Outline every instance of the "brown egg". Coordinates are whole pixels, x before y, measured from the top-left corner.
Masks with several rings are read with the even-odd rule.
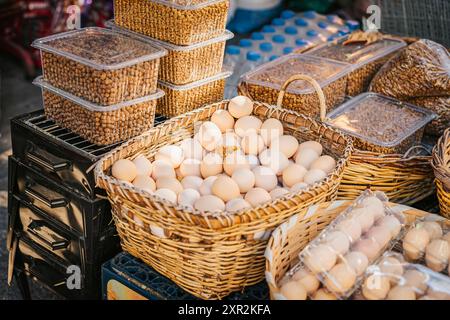
[[[245,193],[247,192],[255,186],[255,176],[253,172],[251,170],[247,169],[239,169],[235,171],[234,170],[232,177],[232,179],[236,182],[239,187],[240,193]]]
[[[391,240],[391,234],[390,230],[382,226],[374,226],[367,232],[366,237],[371,238],[372,238],[379,244],[381,248],[385,248]]]
[[[201,164],[201,161],[196,159],[186,159],[181,163],[179,171],[182,177],[191,176],[201,176],[201,172],[200,168]]]
[[[156,190],[156,186],[155,182],[152,178],[147,175],[138,175],[133,181],[133,185],[138,188],[140,188],[146,191],[151,193],[155,191]]]
[[[401,224],[399,220],[395,217],[391,215],[388,215],[378,220],[378,225],[382,227],[387,228],[391,233],[391,237],[394,238],[400,233],[401,229]]]
[[[215,111],[211,117],[211,121],[216,124],[219,129],[223,133],[234,128],[235,120],[227,110],[218,109],[220,110]]]
[[[337,256],[330,246],[322,244],[316,246],[305,251],[304,256],[305,256],[304,261],[306,266],[314,273],[319,273],[327,271],[331,269],[335,265],[337,258]]]
[[[374,216],[375,221],[385,216],[385,211],[383,202],[375,196],[371,196],[366,198],[362,201],[362,205],[372,212]]]
[[[433,299],[434,300],[450,300],[450,294],[447,292],[449,291],[445,292],[439,288],[430,288],[432,287],[428,288],[427,295]]]
[[[427,246],[430,241],[430,238],[428,233],[425,229],[421,228],[414,228],[408,231],[403,240],[403,248],[405,255],[408,259],[415,260],[419,259],[425,251]]]
[[[306,175],[307,171],[305,168],[300,165],[293,163],[295,164],[290,164],[285,170],[284,168],[282,175],[283,183],[289,188],[296,184],[296,183],[303,182],[304,176]]]
[[[433,221],[427,221],[419,223],[416,227],[419,228],[424,228],[428,233],[430,237],[430,241],[431,240],[437,239],[442,237],[443,233],[441,226],[437,222]]]
[[[206,178],[210,176],[214,176],[219,174],[223,172],[223,160],[222,156],[214,152],[211,152],[206,155],[203,159],[200,164],[200,171],[202,178]]]
[[[180,148],[182,149],[184,158],[188,159],[190,158],[200,160],[202,160],[203,156],[203,148],[200,143],[197,139],[189,138],[188,139],[184,139],[180,144]]]
[[[362,238],[356,242],[352,249],[352,251],[358,251],[364,254],[365,254],[369,261],[370,262],[371,262],[379,255],[381,248],[380,246],[374,239],[370,238]]]
[[[238,151],[227,155],[224,160],[223,165],[224,170],[227,175],[232,176],[234,172],[235,171],[239,169],[250,169],[250,166],[245,155]]]
[[[334,251],[337,254],[343,255],[344,254],[348,251],[350,246],[350,242],[348,236],[344,233],[341,231],[331,231],[331,232],[327,234],[324,240],[326,245],[330,246]]]
[[[321,288],[323,289],[319,289],[315,294],[314,293],[313,300],[337,300],[336,296],[333,294],[329,292],[325,289]]]
[[[179,167],[184,158],[183,151],[183,150],[180,146],[172,145],[167,145],[162,147],[158,150],[158,151],[155,156],[155,160],[161,160],[173,164],[171,165],[175,168]]]
[[[282,135],[278,137],[276,137],[271,141],[270,148],[279,152],[282,152],[287,158],[291,158],[296,152],[299,145],[298,141],[294,136],[288,135]]]
[[[389,279],[392,284],[396,284],[397,283],[402,279],[403,271],[404,271],[402,262],[397,259],[393,257],[384,257],[378,264],[379,267],[382,273]]]
[[[134,180],[136,178],[137,174],[137,169],[135,164],[131,161],[127,159],[120,159],[113,164],[111,171],[113,176],[117,179],[126,181],[130,182]]]
[[[250,132],[254,132],[258,134],[259,134],[262,123],[260,119],[254,116],[245,116],[243,117],[238,119],[235,124],[234,128],[236,133],[239,137],[243,137],[246,134]]]
[[[207,178],[203,180],[203,181],[199,188],[199,191],[202,196],[209,195],[213,194],[212,193],[212,186],[215,181],[217,178],[217,176],[211,176]]]
[[[167,189],[172,190],[175,194],[179,195],[178,194],[183,191],[183,188],[180,182],[175,178],[170,178],[164,177],[162,178],[161,178],[156,181],[156,185],[157,189]]]
[[[250,131],[243,135],[241,142],[241,147],[245,154],[256,155],[257,155],[265,149],[265,146],[263,138],[258,134],[256,132]]]
[[[312,163],[318,159],[319,157],[315,151],[311,149],[305,149],[301,151],[295,156],[295,162],[309,170]]]
[[[405,286],[394,286],[389,292],[387,298],[387,300],[416,300],[416,295],[413,288]]]
[[[362,233],[361,227],[357,220],[349,218],[348,218],[344,220],[343,220],[337,224],[336,229],[341,231],[345,233],[349,238],[352,243],[356,241],[361,237],[361,233]]]
[[[370,211],[363,207],[364,208],[357,208],[353,210],[352,210],[351,214],[353,218],[354,219],[361,225],[362,233],[366,232],[373,226],[374,222],[374,216]]]
[[[353,269],[357,275],[358,276],[362,275],[365,271],[368,266],[369,262],[367,257],[362,253],[357,251],[353,251],[351,252],[350,252],[344,256],[343,261],[345,263]]]
[[[165,177],[171,178],[175,178],[176,174],[174,169],[172,165],[165,161],[161,160],[157,160],[153,162],[152,178],[155,180]]]
[[[315,141],[307,141],[302,143],[301,143],[298,148],[297,153],[298,153],[306,149],[311,149],[315,151],[318,156],[322,156],[321,155],[323,151],[323,148],[321,144]]]
[[[235,198],[239,197],[240,193],[239,187],[237,183],[231,178],[226,176],[219,176],[214,182],[212,186],[212,194],[220,198],[225,202],[229,201]]]
[[[406,270],[403,277],[405,282],[403,283],[407,286],[415,288],[420,292],[423,293],[426,291],[427,287],[428,276],[425,274],[419,271],[414,269],[409,269],[411,270]]]
[[[152,172],[153,166],[151,162],[143,155],[140,155],[134,159],[133,162],[135,164],[137,172],[137,175],[145,175],[150,176]]]
[[[311,295],[315,293],[319,287],[320,283],[316,276],[304,269],[299,269],[292,277],[293,280],[296,281],[301,284],[308,294]]]
[[[203,179],[197,176],[185,176],[181,181],[181,185],[182,185],[184,189],[193,189],[199,191],[199,189],[202,183],[203,183]]]
[[[274,171],[271,169],[267,167],[263,166],[257,166],[259,167],[255,167],[252,171],[254,175],[255,179],[255,185],[256,187],[264,189],[269,192],[275,188],[277,187],[278,181],[277,177]]]
[[[194,208],[199,211],[204,212],[209,212],[224,211],[225,209],[225,204],[222,199],[216,196],[212,195],[205,195],[196,200],[194,204]]]
[[[282,124],[279,120],[274,118],[271,118],[264,121],[261,127],[260,133],[264,141],[265,145],[269,146],[270,148],[271,141],[275,138],[283,135],[284,131],[283,125]]]
[[[378,273],[374,273],[367,277],[364,282],[362,288],[362,293],[365,298],[369,300],[384,300],[387,296],[390,289],[390,282],[388,278]]]
[[[245,116],[249,116],[253,111],[253,104],[252,100],[245,96],[236,96],[229,101],[228,108],[229,113],[235,118],[239,119]]]
[[[303,287],[298,281],[290,281],[285,284],[281,287],[280,292],[287,300],[306,300],[307,296],[306,290]]]
[[[261,188],[253,188],[247,192],[244,198],[246,201],[252,205],[252,207],[257,207],[267,202],[271,201],[271,198],[269,193],[265,190]]]
[[[356,275],[355,271],[344,263],[338,263],[331,269],[325,277],[325,285],[330,291],[338,293],[344,293],[352,288],[356,281]]]
[[[450,246],[448,242],[444,240],[439,239],[435,239],[430,242],[426,248],[425,258],[426,264],[428,267],[437,272],[440,272],[444,270],[449,260],[450,254]]]
[[[325,172],[327,175],[334,171],[336,167],[336,162],[331,156],[325,155],[324,155],[313,161],[310,167],[310,169],[319,169]]]
[[[197,138],[200,143],[205,150],[209,151],[213,151],[219,144],[222,140],[222,133],[219,128],[216,124],[210,121],[205,121],[200,125],[198,133]]]
[[[259,155],[259,159],[262,166],[265,166],[271,168],[277,175],[281,175],[282,173],[289,165],[290,164],[288,158],[281,152],[277,152],[276,150],[272,149],[267,149],[262,151]]]

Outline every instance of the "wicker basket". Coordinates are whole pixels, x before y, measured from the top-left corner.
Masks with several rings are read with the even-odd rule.
[[[439,201],[440,210],[440,214],[450,220],[450,128],[445,130],[445,131],[442,137],[438,141],[436,145],[433,150],[433,155],[432,164],[434,171],[435,177],[436,177],[435,181],[437,189],[437,193]]]
[[[212,77],[208,78],[185,85],[175,85],[161,81],[158,82],[158,87],[166,93],[164,97],[158,101],[157,108],[157,113],[169,118],[189,112],[204,105],[220,101],[223,99],[226,80],[231,74],[231,72],[223,72]]]
[[[219,36],[224,33],[226,23],[229,4],[229,0],[178,0],[174,1],[164,0],[114,0],[114,12],[117,25],[150,37],[178,45],[190,45],[211,39]]]
[[[158,80],[170,83],[176,85],[182,85],[213,76],[219,73],[222,69],[225,45],[226,41],[233,37],[233,33],[226,31],[221,35],[212,39],[203,42],[188,46],[179,46],[169,43],[144,36],[118,26],[113,21],[109,21],[105,24],[113,29],[131,36],[136,37],[153,45],[159,46],[167,50],[168,55],[161,58],[159,72]]]
[[[276,299],[280,289],[277,284],[280,279],[284,276],[286,272],[296,265],[298,261],[298,255],[304,247],[320,233],[332,221],[341,213],[351,205],[353,201],[345,201],[341,200],[332,202],[315,205],[294,215],[287,221],[274,230],[270,238],[265,252],[266,262],[266,280],[269,286],[271,299]],[[390,203],[391,208],[397,212],[402,212],[406,217],[408,222],[413,222],[416,218],[425,216],[427,212],[422,211],[402,205]]]
[[[385,193],[391,201],[402,204],[409,205],[413,204],[425,198],[434,193],[433,177],[432,168],[430,164],[431,156],[425,155],[417,155],[409,156],[410,151],[404,154],[384,154],[366,151],[355,150],[350,158],[349,163],[345,170],[338,193],[338,200],[354,199],[363,191],[368,188],[374,191],[381,191]]]
[[[109,145],[114,143],[121,142],[136,136],[144,132],[153,127],[157,100],[165,94],[160,90],[149,96],[110,106],[103,106],[95,105],[56,88],[47,83],[40,78],[37,78],[34,83],[42,88],[42,92],[44,109],[46,115],[54,120],[57,124],[74,132],[94,144],[99,145]]]
[[[314,204],[334,199],[345,166],[352,150],[352,140],[337,131],[312,119],[287,110],[255,102],[253,114],[261,119],[276,118],[283,122],[286,131],[301,140],[318,140],[323,144],[326,152],[339,160],[336,169],[323,181],[302,191],[252,209],[233,214],[190,212],[116,180],[109,173],[112,164],[119,159],[126,158],[132,159],[141,153],[151,159],[160,147],[178,142],[193,135],[195,122],[206,120],[218,109],[227,109],[228,102],[224,101],[207,106],[173,119],[124,144],[110,153],[98,163],[95,170],[98,185],[106,190],[113,207],[113,215],[120,236],[123,249],[142,260],[189,292],[201,298],[222,298],[233,292],[261,281],[264,276],[264,252],[270,232],[277,226],[295,213]]]

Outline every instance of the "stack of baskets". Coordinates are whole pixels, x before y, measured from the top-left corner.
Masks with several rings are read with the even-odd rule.
[[[437,189],[437,193],[439,201],[440,210],[440,214],[450,220],[450,128],[448,128],[440,139],[433,150],[432,167],[433,165],[434,173],[436,178],[435,180]]]
[[[227,0],[126,0],[114,0],[115,21],[109,21],[108,25],[118,31],[137,37],[153,45],[159,46],[168,51],[168,55],[162,58],[159,76],[158,87],[166,92],[165,96],[158,102],[158,113],[167,117],[171,117],[191,111],[202,105],[222,100],[224,92],[226,78],[232,73],[222,69],[226,41],[234,35],[225,29],[229,4]]]
[[[168,53],[163,49],[107,29],[97,28],[85,28],[38,39],[32,45],[41,50],[43,70],[43,76],[36,79],[34,83],[42,88],[45,114],[51,118],[60,126],[69,129],[96,145],[107,145],[123,141],[138,135],[152,127],[154,122],[157,99],[163,96],[164,92],[156,87],[159,67],[159,59]]]

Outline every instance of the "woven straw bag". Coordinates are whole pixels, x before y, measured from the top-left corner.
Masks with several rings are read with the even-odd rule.
[[[433,150],[432,167],[433,165],[434,173],[436,178],[435,181],[437,189],[437,193],[439,201],[440,210],[440,214],[450,220],[450,128],[447,128],[442,137],[438,141],[436,145]]]
[[[208,120],[216,110],[228,108],[228,100],[202,107],[189,113],[176,117],[115,149],[99,161],[95,169],[98,185],[106,190],[113,209],[113,215],[124,250],[139,258],[195,296],[207,299],[222,298],[247,286],[255,284],[264,278],[264,252],[270,232],[281,223],[300,210],[321,202],[329,201],[335,198],[341,177],[352,150],[352,140],[335,130],[312,119],[290,111],[254,101],[253,115],[263,120],[269,118],[277,118],[283,123],[285,131],[301,141],[314,139],[321,142],[326,153],[337,159],[337,167],[325,180],[295,194],[291,194],[258,207],[232,214],[192,212],[162,200],[151,194],[119,181],[110,175],[111,166],[115,161],[125,158],[133,159],[142,154],[152,160],[158,149],[165,145],[178,143],[184,139],[193,136],[195,122]],[[323,108],[326,104],[320,93]],[[300,76],[295,79],[306,79]]]
[[[353,202],[345,199],[331,202],[318,204],[302,211],[294,215],[287,221],[274,230],[270,238],[265,252],[266,264],[265,276],[269,287],[271,299],[277,299],[280,289],[277,284],[280,279],[293,267],[298,263],[298,255],[305,246],[312,240],[340,214],[346,210]],[[411,223],[417,218],[422,217],[428,214],[427,212],[394,203],[389,203],[389,205],[394,211],[403,213],[407,219],[407,223]]]

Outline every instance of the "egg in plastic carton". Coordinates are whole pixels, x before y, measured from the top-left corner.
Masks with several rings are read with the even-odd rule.
[[[450,278],[434,271],[421,265],[408,263],[401,254],[391,251],[387,251],[383,255],[375,264],[368,267],[366,271],[365,276],[360,288],[355,293],[353,298],[359,300],[450,300]]]
[[[392,211],[387,205],[387,198],[384,193],[366,190],[355,200],[353,204],[340,215],[299,253],[299,264],[286,275],[290,280],[283,279],[285,285],[295,287],[291,282],[299,283],[297,279],[302,277],[305,272],[314,276],[320,284],[315,291],[306,290],[309,298],[316,299],[317,291],[320,290],[319,297],[326,297],[331,294],[338,299],[346,299],[353,293],[361,279],[368,265],[376,260],[386,250],[390,249],[399,238],[405,225],[405,217],[400,213]],[[281,294],[286,290],[281,289]]]
[[[399,243],[395,246],[394,250],[402,253],[407,261],[422,264],[435,271],[450,275],[450,221],[439,216],[430,214],[421,219],[417,219],[409,228]]]

